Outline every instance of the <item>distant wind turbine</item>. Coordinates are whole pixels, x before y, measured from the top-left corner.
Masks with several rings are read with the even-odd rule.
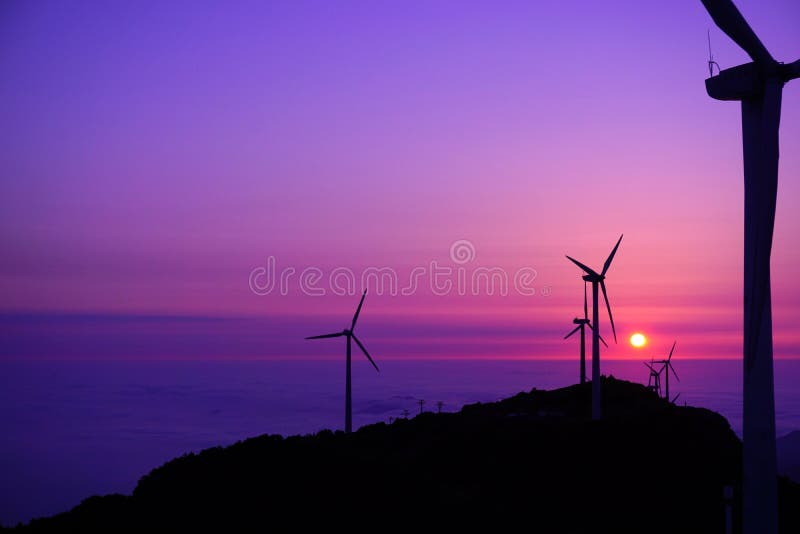
[[[584,286],[584,315],[583,319],[577,318],[577,317],[573,319],[573,324],[579,325],[563,338],[567,339],[580,330],[580,384],[586,383],[585,341],[585,327],[588,326],[591,330],[593,328],[588,317],[587,290],[585,281]],[[601,335],[600,340],[607,348],[607,345]]]
[[[800,76],[800,60],[787,64],[777,62],[758,38],[731,0],[701,0],[717,26],[751,57],[752,62],[723,70],[705,81],[708,96],[718,100],[741,101],[745,196],[744,262],[743,425],[743,534],[775,534],[778,530],[778,510],[773,362],[770,281],[770,261],[777,193],[779,146],[779,127],[783,84]]]
[[[593,312],[592,321],[593,325],[592,350],[592,418],[597,421],[601,416],[600,358],[599,351],[600,335],[598,291],[601,287],[606,305],[614,337],[616,343],[616,333],[605,284],[605,277],[623,237],[622,234],[604,264],[603,270],[599,274],[582,263],[569,256],[566,257],[586,273],[583,277],[584,282],[592,282],[593,306]]]
[[[648,388],[652,390],[660,397],[661,395],[661,373],[663,369],[657,370],[654,366],[654,362],[651,358],[651,362],[643,362],[650,372],[648,380]]]
[[[659,373],[663,371],[665,374],[665,398],[670,402],[669,385],[670,370],[678,381],[680,380],[673,366],[672,365],[671,360],[676,344],[675,340],[669,354],[668,358],[661,360],[657,360],[653,363],[659,364],[663,364],[663,366],[659,371]],[[670,401],[673,402],[677,399],[677,395],[676,398]]]
[[[353,317],[350,328],[336,333],[307,337],[304,339],[317,339],[339,337],[344,336],[347,338],[346,351],[346,391],[345,414],[345,432],[348,433],[352,432],[352,398],[351,375],[351,338],[356,343],[369,361],[378,372],[378,367],[369,354],[364,346],[355,335],[353,331],[356,325],[366,294],[366,289],[362,296],[357,309]]]

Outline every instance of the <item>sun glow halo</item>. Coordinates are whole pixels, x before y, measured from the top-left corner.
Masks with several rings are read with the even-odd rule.
[[[630,342],[633,347],[639,348],[643,347],[647,342],[646,338],[643,334],[639,333],[634,333],[630,338]]]

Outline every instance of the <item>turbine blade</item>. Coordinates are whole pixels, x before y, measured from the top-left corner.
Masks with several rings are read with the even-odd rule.
[[[351,335],[353,339],[360,348],[364,354],[376,370],[377,371],[379,372],[379,368],[369,354],[364,346],[358,339],[355,335]]]
[[[606,261],[603,268],[601,275],[605,275],[608,270],[609,269],[615,255],[623,237],[623,235],[621,235],[615,246]]]
[[[701,0],[703,4],[717,26],[748,54],[755,62],[774,63],[775,61],[731,0]]]
[[[674,404],[676,400],[677,400],[680,395],[680,393],[678,393],[672,400],[671,402]]]
[[[567,255],[566,257],[584,271],[588,274],[596,276],[600,277],[599,276],[596,272],[587,266],[576,260]]]
[[[584,282],[584,320],[588,320],[588,311],[587,282]]]
[[[668,360],[671,360],[672,355],[676,345],[676,341],[674,341],[673,345],[670,351],[668,358]]]
[[[315,339],[328,338],[339,337],[343,335],[343,334],[344,333],[340,332],[339,333],[335,333],[322,335],[306,337],[305,339]]]
[[[671,363],[666,364],[668,365],[669,369],[670,369],[677,380],[680,381],[680,379],[678,376]]]
[[[360,301],[357,309],[353,317],[353,318],[351,326],[351,332],[353,330],[355,326],[362,307],[367,292],[368,291],[364,290]]]
[[[605,303],[606,304],[610,322],[611,324],[615,343],[617,343],[617,339],[615,331],[615,327],[612,314],[610,305],[607,296],[607,292],[604,281],[602,279],[600,283]]]
[[[800,77],[800,60],[797,60],[792,63],[780,65],[779,66],[784,82],[787,82],[793,79]]]
[[[605,341],[601,335],[598,335],[599,339],[604,345],[604,346],[608,347],[608,345]],[[594,328],[591,324],[590,322],[586,324],[590,327],[590,329],[594,330]]]
[[[578,326],[565,336],[564,335],[564,339],[566,339],[570,337],[580,329],[580,325]]]

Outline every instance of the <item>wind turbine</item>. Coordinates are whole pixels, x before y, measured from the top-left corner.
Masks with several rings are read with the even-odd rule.
[[[785,83],[800,76],[800,60],[787,64],[777,62],[758,38],[731,0],[701,0],[717,26],[751,57],[752,62],[726,69],[713,76],[713,70],[705,83],[708,95],[714,99],[741,101],[745,193],[744,270],[743,419],[743,529],[745,534],[775,534],[778,530],[777,482],[770,276],[770,261],[777,191],[779,148],[779,130],[782,90]]]
[[[353,317],[350,328],[336,333],[307,337],[304,339],[317,339],[338,337],[345,336],[347,340],[346,349],[346,390],[345,413],[345,432],[348,433],[352,432],[352,398],[351,375],[351,340],[355,341],[358,346],[375,369],[379,371],[377,366],[369,354],[364,346],[355,335],[353,331],[360,313],[366,294],[366,289],[362,296],[357,309]]]
[[[670,400],[669,389],[669,374],[670,370],[678,381],[680,381],[678,376],[671,363],[671,359],[676,345],[676,341],[675,341],[670,351],[667,359],[661,360],[657,360],[653,363],[662,364],[664,365],[659,371],[659,373],[663,371],[665,372],[665,397],[668,401]]]
[[[648,382],[648,388],[653,390],[660,398],[661,395],[661,372],[663,368],[660,370],[656,370],[653,364],[656,363],[651,360],[651,363],[643,362],[645,366],[647,366],[650,371]]]
[[[586,274],[582,277],[585,282],[592,282],[593,306],[593,312],[592,321],[593,325],[592,348],[592,420],[599,420],[601,416],[601,399],[599,349],[600,335],[598,289],[602,288],[603,295],[606,305],[616,344],[616,333],[604,281],[605,277],[622,239],[622,234],[605,262],[602,272],[598,273],[580,262],[568,256],[567,258],[583,270]]]
[[[585,341],[585,327],[588,326],[592,330],[593,328],[588,317],[587,290],[585,281],[584,286],[584,315],[583,319],[577,318],[577,317],[573,319],[573,324],[579,325],[563,338],[567,339],[580,330],[580,384],[586,383]],[[607,347],[606,343],[600,335],[600,341]]]

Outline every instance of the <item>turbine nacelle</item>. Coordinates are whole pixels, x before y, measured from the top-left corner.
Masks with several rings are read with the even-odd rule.
[[[655,363],[660,363],[658,362],[652,361],[650,362],[643,362],[643,363],[650,371],[651,376],[660,375],[663,370],[663,367],[657,371],[653,365]]]
[[[723,70],[716,76],[706,79],[705,84],[708,95],[716,100],[729,101],[739,101],[753,98],[763,93],[765,76],[763,71],[756,63],[752,62]]]
[[[767,80],[776,78],[784,83],[800,76],[800,60],[787,64],[776,61],[763,44],[736,7],[730,0],[701,0],[718,27],[725,33],[751,57],[752,62],[721,70],[717,76],[712,76],[706,80],[706,88],[709,96],[718,100],[746,100],[763,95]]]
[[[708,95],[712,98],[725,101],[738,101],[750,99],[760,96],[764,91],[766,80],[773,77],[777,77],[785,83],[800,76],[800,60],[790,64],[777,63],[765,65],[753,62],[740,65],[720,71],[718,75],[706,79],[705,84]]]

